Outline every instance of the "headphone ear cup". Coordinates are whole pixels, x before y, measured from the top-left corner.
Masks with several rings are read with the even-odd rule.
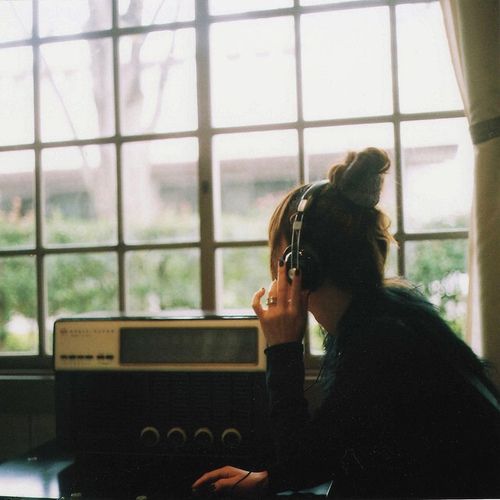
[[[313,291],[319,287],[322,282],[319,262],[314,252],[309,251],[305,249],[300,249],[299,252],[299,262],[298,262],[301,275],[301,285],[302,289]],[[285,263],[288,282],[292,282],[294,270],[292,268],[292,249],[290,245],[285,250],[282,257]]]
[[[286,268],[286,273],[288,282],[291,283],[292,281],[292,270],[291,266],[292,258],[292,247],[288,246],[285,250],[283,254],[282,259]]]

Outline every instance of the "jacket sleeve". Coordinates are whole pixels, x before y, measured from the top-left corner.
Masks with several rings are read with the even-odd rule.
[[[272,429],[276,446],[277,461],[269,468],[269,488],[272,493],[290,489],[295,490],[302,489],[320,484],[331,479],[331,462],[338,460],[341,450],[332,434],[325,435],[323,429],[328,428],[331,418],[329,406],[326,402],[314,420],[310,418],[307,401],[304,395],[304,374],[303,347],[301,343],[288,343],[270,347],[266,351],[268,363],[267,379]]]
[[[309,415],[307,402],[304,393],[304,369],[302,344],[294,343],[275,345],[266,350],[268,364],[267,379],[272,426],[277,452],[277,461],[268,469],[270,491],[299,490],[317,485],[348,473],[345,469],[352,466],[363,467],[362,450],[376,450],[386,439],[385,431],[390,428],[395,419],[392,402],[394,394],[402,391],[405,378],[402,368],[408,369],[408,360],[411,355],[411,347],[401,342],[401,330],[389,328],[379,335],[369,334],[357,336],[341,354],[333,388],[313,417]]]

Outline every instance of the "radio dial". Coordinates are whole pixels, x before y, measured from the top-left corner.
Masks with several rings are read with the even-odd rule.
[[[242,440],[242,436],[240,432],[235,428],[228,428],[223,431],[221,436],[221,440],[224,446],[229,449],[235,449],[241,444]]]
[[[160,439],[160,433],[154,426],[148,426],[143,428],[140,434],[140,439],[143,444],[147,447],[151,447],[155,446],[159,443]]]
[[[187,440],[187,435],[185,431],[180,427],[172,427],[168,432],[166,438],[168,444],[173,448],[178,449],[184,446]]]
[[[206,450],[210,448],[214,442],[214,438],[213,434],[210,429],[206,427],[203,427],[196,430],[194,434],[194,441],[197,446],[201,449],[205,449]]]

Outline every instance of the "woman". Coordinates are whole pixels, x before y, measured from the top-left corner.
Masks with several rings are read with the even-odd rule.
[[[271,273],[274,279],[265,306],[260,305],[266,290],[256,292],[252,303],[267,340],[267,379],[273,429],[276,440],[276,462],[263,471],[250,472],[227,466],[205,474],[194,483],[193,490],[258,497],[286,490],[299,490],[332,480],[332,495],[342,497],[500,497],[500,442],[498,393],[485,374],[484,366],[465,343],[456,336],[425,299],[407,285],[384,282],[383,272],[391,239],[387,217],[377,208],[384,175],[389,167],[389,159],[385,151],[369,148],[356,154],[351,152],[343,162],[330,168],[327,182],[299,187],[288,194],[276,209],[270,222]],[[325,355],[322,370],[326,398],[314,416],[309,416],[304,391],[303,339],[309,310],[325,331]]]

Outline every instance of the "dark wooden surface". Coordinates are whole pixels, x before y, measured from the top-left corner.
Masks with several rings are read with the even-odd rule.
[[[0,464],[0,499],[77,500],[157,500],[192,498],[190,486],[193,482],[207,466],[206,459],[193,457],[181,459],[177,458],[139,457],[93,457],[77,458],[60,450],[54,442],[50,442],[27,454],[4,462]],[[321,485],[316,488],[299,493],[285,492],[278,496],[288,498],[318,498],[325,497],[329,485]]]

